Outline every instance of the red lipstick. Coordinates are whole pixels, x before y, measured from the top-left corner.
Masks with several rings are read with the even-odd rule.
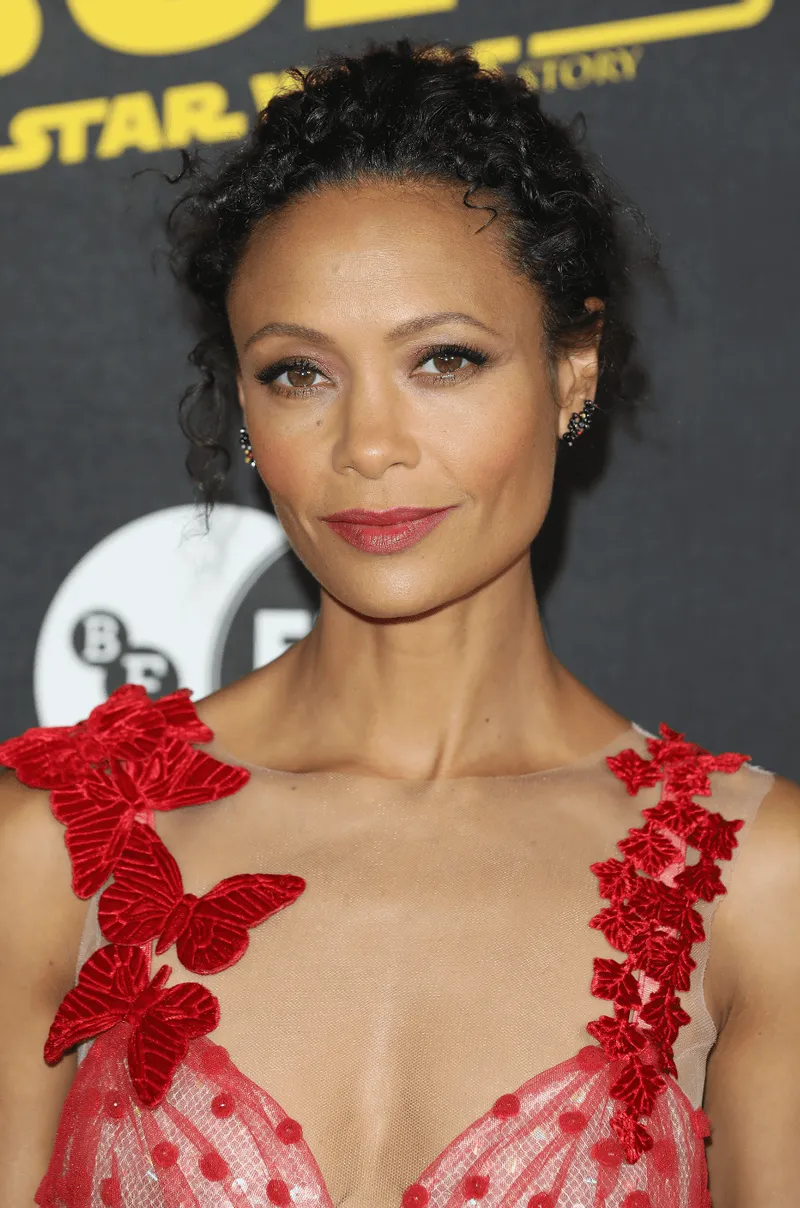
[[[407,549],[419,542],[440,523],[452,508],[424,508],[398,507],[381,511],[350,509],[328,515],[322,518],[336,534],[361,551],[376,554],[387,554]]]

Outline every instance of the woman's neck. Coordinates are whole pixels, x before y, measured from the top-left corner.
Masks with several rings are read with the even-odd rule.
[[[224,731],[238,736],[230,752],[251,762],[296,771],[325,770],[354,771],[396,778],[427,779],[469,775],[518,774],[571,761],[609,742],[627,723],[585,689],[563,668],[546,644],[527,557],[476,593],[425,616],[406,620],[377,621],[354,614],[331,597],[324,595],[318,621],[311,633],[280,659],[219,694],[220,706],[204,713],[226,747]]]

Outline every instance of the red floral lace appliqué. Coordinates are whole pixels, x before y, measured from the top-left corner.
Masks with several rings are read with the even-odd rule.
[[[664,1074],[676,1075],[672,1049],[680,1028],[690,1021],[677,996],[688,989],[694,964],[691,947],[705,938],[703,919],[695,907],[699,898],[709,902],[725,891],[716,862],[732,856],[743,821],[726,819],[692,800],[711,795],[711,772],[734,773],[749,757],[733,753],[715,756],[663,725],[658,738],[648,738],[649,760],[631,749],[606,759],[609,767],[632,794],[662,782],[660,803],[643,811],[647,821],[617,844],[623,856],[592,865],[602,896],[611,902],[590,921],[626,960],[595,959],[592,994],[614,1003],[614,1016],[602,1015],[586,1027],[617,1066],[610,1094],[619,1103],[610,1124],[630,1164],[654,1145],[642,1118],[651,1114],[657,1096],[665,1090]],[[698,863],[686,865],[687,847],[698,850]]]

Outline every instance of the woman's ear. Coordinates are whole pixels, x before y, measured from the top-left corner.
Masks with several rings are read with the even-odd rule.
[[[587,400],[594,401],[597,389],[599,370],[599,347],[603,324],[602,315],[604,304],[600,298],[590,297],[584,303],[587,312],[597,312],[593,325],[585,333],[582,339],[562,354],[556,365],[557,400],[559,405],[558,424],[558,436],[563,436],[567,429],[571,417],[582,410]]]

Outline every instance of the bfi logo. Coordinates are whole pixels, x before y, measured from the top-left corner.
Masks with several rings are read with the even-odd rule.
[[[154,698],[173,692],[183,683],[174,660],[164,650],[151,646],[133,645],[129,635],[129,626],[118,614],[99,609],[87,613],[75,624],[72,639],[75,652],[82,663],[103,673],[105,696],[124,684],[139,684]],[[260,608],[253,613],[253,635],[252,660],[253,669],[263,666],[277,658],[310,631],[314,617],[310,610]]]

